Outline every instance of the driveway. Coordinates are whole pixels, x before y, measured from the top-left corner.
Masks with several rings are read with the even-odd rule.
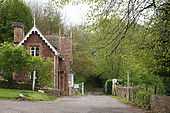
[[[118,100],[114,99],[113,99],[109,96],[92,96],[88,95],[90,96],[74,97],[66,97],[60,98],[54,101],[46,102],[32,102],[24,101],[16,102],[18,101],[1,100],[0,103],[0,113],[144,113],[143,111],[137,108],[120,103]]]

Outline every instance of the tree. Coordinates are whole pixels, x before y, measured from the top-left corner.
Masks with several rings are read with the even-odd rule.
[[[36,71],[36,84],[42,87],[45,86],[52,87],[53,83],[52,78],[53,77],[52,74],[53,76],[52,71],[52,64],[51,59],[48,59],[46,60],[40,57],[30,57],[28,62],[30,65],[30,72]]]
[[[0,66],[0,70],[2,71],[4,78],[8,80],[10,82],[11,82],[13,78],[12,77],[13,73],[16,73],[21,71],[22,70],[24,71],[29,69],[29,67],[28,60],[30,56],[24,48],[20,47],[14,47],[14,45],[9,43],[3,43],[5,44],[1,44],[0,49],[0,63],[1,61]]]
[[[159,34],[159,37],[158,37],[155,49],[155,58],[157,61],[157,69],[158,73],[162,76],[169,76],[170,72],[170,0],[169,2],[165,2],[165,3],[161,5],[160,9],[158,10],[158,14],[155,26],[156,29]]]
[[[112,53],[116,50],[124,38],[126,38],[126,35],[129,29],[134,27],[138,24],[140,23],[142,24],[151,23],[148,25],[152,25],[153,23],[152,19],[157,15],[158,11],[161,7],[161,4],[167,1],[165,0],[161,0],[163,1],[157,0],[121,0],[123,1],[117,0],[110,0],[108,1],[96,0],[91,2],[95,2],[96,5],[92,8],[95,9],[91,11],[92,15],[91,18],[92,16],[91,20],[97,20],[95,21],[93,21],[95,27],[93,28],[97,28],[97,27],[101,22],[97,21],[100,20],[101,21],[102,19],[102,23],[104,23],[108,20],[107,19],[117,16],[118,17],[120,22],[115,26],[111,28],[111,31],[109,26],[105,26],[106,31],[110,31],[106,33],[108,34],[113,34],[112,38],[106,41],[110,42],[111,43],[106,46],[111,46],[113,47],[108,50],[109,51]]]
[[[156,61],[156,66],[155,64],[156,70],[155,68],[155,73],[157,73],[162,77],[164,81],[164,85],[166,90],[166,94],[169,95],[170,95],[170,83],[169,85],[170,79],[170,1],[169,1],[162,3],[158,11],[157,18],[156,16],[156,21],[154,26],[154,30],[159,34],[159,36],[155,41],[154,46],[155,44],[154,50],[154,54]]]
[[[96,31],[94,32],[93,33],[93,37],[89,38],[90,45],[95,51],[95,59],[93,59],[96,64],[95,63],[96,69],[96,74],[100,73],[102,78],[117,78],[121,81],[122,85],[126,85],[127,77],[127,73],[130,73],[130,82],[132,86],[140,86],[140,87],[145,89],[147,94],[162,93],[163,88],[162,81],[158,75],[160,74],[156,73],[155,72],[156,61],[154,54],[154,49],[152,49],[153,41],[160,35],[156,35],[156,36],[151,33],[146,34],[145,26],[140,25],[136,25],[136,27],[135,28],[131,28],[127,31],[125,40],[121,40],[121,42],[119,46],[118,46],[116,51],[113,52],[115,53],[110,54],[110,51],[108,54],[108,50],[113,47],[112,46],[108,46],[113,37],[119,33],[120,32],[113,33],[111,32],[113,27],[114,28],[118,23],[119,25],[120,19],[116,17],[110,17],[109,19],[105,19],[105,21],[103,24],[103,20],[99,21],[98,27]],[[111,29],[105,29],[105,26],[109,27]],[[152,90],[155,89],[155,92]]]
[[[103,43],[101,44],[101,48],[105,48],[111,56],[116,54],[114,53],[120,52],[122,57],[122,47],[126,47],[129,49],[123,49],[123,51],[128,51],[132,54],[123,53],[128,59],[124,59],[128,65],[133,67],[131,71],[134,71],[140,75],[144,75],[147,80],[149,75],[154,78],[159,75],[160,77],[165,76],[169,76],[170,74],[169,49],[170,51],[169,30],[169,11],[170,5],[169,0],[161,0],[163,1],[155,0],[126,0],[118,1],[120,0],[101,1],[99,0],[95,3],[97,4],[95,8],[96,13],[93,12],[92,17],[96,20],[93,26],[94,26],[96,33],[103,32],[101,33],[105,35],[98,34],[104,38],[99,38]],[[135,48],[133,46],[131,51],[131,45],[124,42],[129,41],[130,38],[129,34],[133,34],[131,37],[136,37],[137,41],[131,44],[132,45],[137,47]],[[141,55],[138,53],[143,51],[148,54],[143,54],[140,58],[136,58],[135,55]],[[139,29],[143,31],[142,35],[140,32],[137,35],[135,29]],[[149,58],[152,62],[148,65],[149,67],[145,66]],[[141,21],[141,18],[143,18],[147,21]],[[139,67],[134,64],[134,62],[139,65]],[[121,68],[125,66],[123,66],[120,62]],[[122,74],[126,74],[127,68],[126,71]],[[139,59],[140,62],[136,63]],[[145,71],[140,72],[142,69]],[[115,24],[115,19],[117,21]],[[138,41],[141,42],[142,43],[138,43]],[[140,50],[138,47],[140,45]],[[169,78],[166,78],[166,82],[167,80]],[[165,86],[170,86],[166,84]],[[146,67],[149,69],[145,69]],[[142,56],[145,55],[145,57]]]
[[[29,76],[31,74],[30,72],[36,71],[37,75],[36,74],[37,80],[37,84],[41,86],[52,86],[53,81],[52,80],[52,63],[50,59],[48,59],[46,60],[40,57],[35,57],[30,55],[25,48],[18,46],[13,45],[15,44],[7,43],[2,43],[0,47],[0,69],[2,74],[4,78],[5,79],[9,81],[7,82],[12,82],[13,80],[13,73],[18,73],[23,72]]]
[[[25,26],[25,31],[27,32],[32,26],[32,16],[30,8],[25,4],[23,0],[0,0],[0,43],[5,42],[3,41],[7,41],[12,42],[13,41],[13,37],[12,24],[14,22],[18,22],[16,21],[22,22]]]
[[[73,64],[72,68],[73,66],[73,70],[75,73],[77,82],[78,81],[86,81],[87,78],[92,75],[95,76],[95,65],[94,61],[92,57],[93,57],[89,51],[90,46],[89,42],[89,38],[88,36],[89,34],[87,32],[83,31],[83,28],[79,26],[80,27],[74,28],[72,28],[73,36]]]
[[[56,7],[54,1],[49,0],[47,4],[45,6],[39,5],[37,4],[39,3],[29,4],[30,8],[31,6],[32,12],[35,16],[36,20],[36,24],[37,26],[43,34],[49,35],[54,34],[58,34],[61,29],[62,31],[63,27],[60,13],[59,11]]]

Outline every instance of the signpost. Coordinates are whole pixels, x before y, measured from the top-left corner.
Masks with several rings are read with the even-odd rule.
[[[79,84],[74,84],[74,88],[77,89],[79,89]]]

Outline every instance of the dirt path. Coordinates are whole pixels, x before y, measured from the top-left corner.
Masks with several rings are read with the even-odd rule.
[[[55,101],[51,102],[26,102],[28,101],[21,102],[11,101],[1,100],[0,103],[0,113],[144,113],[142,110],[126,105],[119,102],[119,101],[108,96],[85,96],[81,97],[67,97],[61,98]]]

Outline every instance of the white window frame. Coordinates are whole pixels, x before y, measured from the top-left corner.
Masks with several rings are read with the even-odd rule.
[[[37,47],[38,48],[40,47],[35,46],[31,46],[33,47],[30,47],[30,55],[35,56],[36,56],[37,51]],[[34,48],[33,50],[31,49]],[[40,48],[39,50],[40,53]],[[38,57],[40,54],[39,52],[39,54]],[[33,51],[33,55],[32,53]]]

